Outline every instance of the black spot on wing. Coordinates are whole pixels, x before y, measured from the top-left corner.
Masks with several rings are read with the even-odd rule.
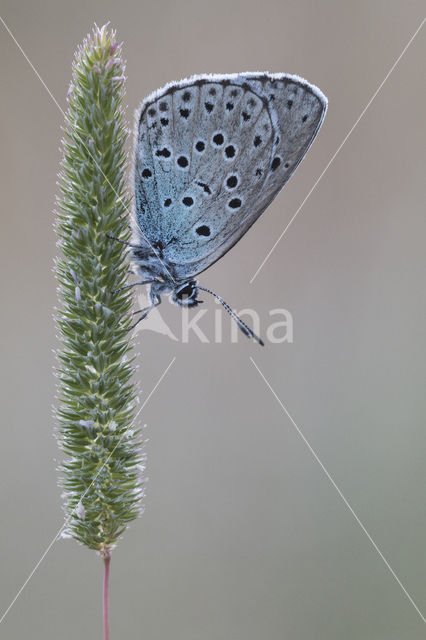
[[[210,236],[210,228],[206,225],[202,225],[198,227],[197,227],[196,231],[198,235],[203,236]]]
[[[233,198],[228,202],[228,206],[232,209],[236,209],[241,207],[242,203],[242,202],[240,198]]]
[[[178,163],[179,167],[184,168],[188,167],[189,163],[189,161],[187,157],[183,155],[180,155],[177,160],[177,165]]]
[[[159,149],[156,152],[156,156],[159,157],[169,158],[171,155],[171,154],[170,150],[166,147]]]
[[[274,171],[280,166],[281,162],[281,158],[279,158],[278,156],[274,158],[271,164],[271,170]]]
[[[228,177],[226,181],[226,186],[230,189],[232,189],[236,187],[238,183],[238,179],[237,176],[233,175],[232,175]]]
[[[208,184],[201,182],[197,182],[197,185],[201,187],[202,187],[204,192],[210,195],[212,193],[210,188]]]
[[[224,141],[224,137],[222,133],[219,132],[214,135],[212,139],[214,145],[219,147],[219,146],[223,145]]]
[[[228,145],[225,149],[225,154],[226,158],[231,159],[235,156],[236,152],[234,145]]]

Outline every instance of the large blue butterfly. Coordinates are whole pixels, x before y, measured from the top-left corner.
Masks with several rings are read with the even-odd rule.
[[[197,306],[199,290],[211,293],[221,302],[246,335],[263,343],[217,294],[197,284],[195,277],[224,255],[246,232],[271,202],[297,168],[318,132],[326,112],[327,100],[320,90],[299,77],[285,74],[242,73],[230,75],[203,75],[167,85],[146,98],[137,112],[134,167],[135,206],[133,217],[133,237],[131,254],[134,270],[150,288],[150,306],[140,311],[140,321],[155,306],[161,303],[160,294],[171,294],[171,301],[180,305]]]

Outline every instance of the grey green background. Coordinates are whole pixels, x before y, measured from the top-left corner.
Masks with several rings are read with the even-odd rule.
[[[177,360],[143,411],[142,422],[148,423],[148,492],[144,517],[132,525],[113,556],[111,596],[112,638],[272,640],[417,640],[426,636],[426,627],[249,360],[252,356],[421,610],[426,616],[425,241],[425,84],[426,26],[418,35],[252,285],[249,280],[424,17],[424,2],[252,1],[111,1],[39,2],[3,0],[2,16],[60,104],[64,108],[73,51],[94,23],[110,21],[126,45],[128,119],[144,95],[171,80],[197,73],[266,69],[300,74],[319,86],[329,98],[329,110],[320,135],[294,177],[266,213],[234,249],[202,276],[202,283],[223,295],[235,308],[254,307],[266,323],[270,308],[285,307],[294,317],[294,343],[259,347],[242,338],[238,344],[201,344],[195,337],[186,345],[149,330],[138,333],[138,375],[144,400],[174,355]],[[63,117],[4,28],[1,32],[2,84],[1,114],[2,144],[1,321],[2,351],[0,484],[1,546],[0,610],[7,607],[62,524],[60,492],[56,484],[57,447],[53,436],[54,366],[56,285],[51,268],[56,251],[52,222]],[[0,634],[5,639],[101,638],[99,558],[71,540],[55,543],[2,624]],[[166,302],[161,309],[164,320],[179,334],[180,310]],[[212,336],[215,304],[207,299],[209,316],[201,325]]]

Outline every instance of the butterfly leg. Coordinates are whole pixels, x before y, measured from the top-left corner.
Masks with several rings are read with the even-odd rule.
[[[131,243],[127,241],[124,241],[114,236],[108,235],[110,234],[104,234],[110,239],[112,239],[122,244],[132,248],[136,248],[136,249],[140,248],[139,246]]]
[[[128,329],[134,329],[140,321],[147,317],[147,316],[152,309],[161,304],[161,297],[157,294],[151,294],[151,303],[149,306],[137,311],[133,312],[132,315],[142,314],[135,323],[134,322]]]
[[[112,293],[117,293],[135,286],[139,285],[143,285],[150,284],[155,281],[151,280],[143,280],[145,281],[140,281],[130,284],[124,286],[119,288],[119,289],[113,291]]]

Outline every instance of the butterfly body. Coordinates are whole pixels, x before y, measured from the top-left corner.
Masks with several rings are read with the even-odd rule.
[[[239,74],[194,76],[178,83],[172,83],[147,97],[136,114],[134,174],[135,200],[132,259],[135,268],[142,278],[151,282],[151,303],[157,302],[160,293],[171,293],[172,302],[193,306],[197,304],[198,287],[194,278],[224,255],[247,231],[272,201],[296,169],[316,135],[326,112],[327,100],[320,90],[299,77],[286,74],[243,73]]]

